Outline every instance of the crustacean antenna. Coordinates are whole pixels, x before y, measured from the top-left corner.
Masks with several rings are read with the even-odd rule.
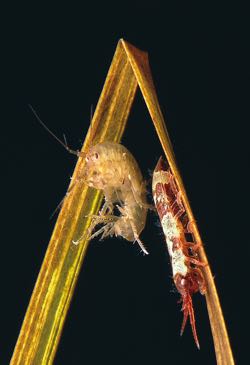
[[[84,157],[87,155],[83,152],[78,150],[74,150],[68,147],[65,135],[63,135],[64,139],[64,142],[53,133],[41,119],[38,115],[37,113],[31,105],[29,103],[29,107],[35,116],[38,121],[43,127],[53,138],[57,140],[57,142],[61,144],[68,152],[75,155],[79,157]]]

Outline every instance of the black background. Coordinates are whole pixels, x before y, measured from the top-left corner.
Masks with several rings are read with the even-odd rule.
[[[202,236],[215,278],[236,360],[240,364],[246,363],[246,336],[249,320],[248,280],[249,252],[248,186],[246,182],[248,133],[242,130],[249,120],[247,107],[249,82],[249,65],[248,61],[249,37],[244,9],[207,7],[188,2],[185,6],[181,5],[163,7],[134,4],[130,7],[124,3],[109,9],[90,6],[77,9],[72,6],[13,8],[4,29],[4,48],[1,56],[7,61],[2,68],[5,76],[1,141],[2,188],[2,242],[1,265],[2,309],[0,351],[1,365],[9,362],[34,285],[56,220],[49,220],[51,213],[65,194],[76,160],[42,129],[28,107],[29,102],[50,128],[59,136],[65,133],[71,147],[80,149],[89,123],[91,105],[96,105],[118,41],[122,37],[139,48],[148,51],[157,92],[191,204]],[[182,316],[172,281],[168,256],[156,215],[150,213],[142,238],[151,254],[147,257],[143,256],[137,247],[119,239],[91,242],[83,266],[54,364],[97,364],[101,363],[138,364],[216,364],[204,297],[197,295],[193,298],[201,350],[196,350],[189,323],[181,339],[179,335]],[[138,92],[123,141],[137,159],[144,176],[148,180],[162,151],[140,92]]]

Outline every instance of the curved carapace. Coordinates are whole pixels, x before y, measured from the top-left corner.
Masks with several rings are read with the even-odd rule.
[[[86,154],[85,159],[86,163],[82,175],[78,178],[89,186],[103,191],[105,199],[103,206],[98,216],[94,216],[89,231],[91,238],[101,235],[102,238],[109,236],[120,236],[129,241],[137,242],[144,253],[148,253],[139,237],[146,224],[147,211],[149,206],[146,200],[146,190],[142,175],[138,165],[132,154],[122,145],[118,143],[108,142],[104,142],[92,146]],[[96,226],[101,223],[103,224],[102,228],[93,233]],[[120,213],[119,217],[113,214],[115,206]]]
[[[132,154],[122,145],[118,143],[108,142],[104,142],[91,146],[87,152],[77,151],[68,147],[66,140],[64,142],[55,135],[38,116],[34,109],[30,106],[32,111],[41,125],[70,153],[75,155],[82,159],[86,160],[83,168],[70,187],[66,194],[67,197],[77,184],[85,184],[96,189],[103,191],[105,200],[101,210],[98,215],[92,217],[92,221],[88,233],[90,239],[95,237],[101,234],[101,238],[109,236],[120,236],[129,241],[137,242],[145,254],[149,254],[140,239],[139,236],[145,226],[147,213],[149,206],[146,200],[146,190],[142,175],[138,165]],[[120,215],[114,215],[114,206],[118,209]],[[93,233],[94,230],[98,224],[102,224],[101,228]],[[84,237],[81,237],[72,243],[78,244]],[[56,209],[60,208],[65,199],[63,199]]]

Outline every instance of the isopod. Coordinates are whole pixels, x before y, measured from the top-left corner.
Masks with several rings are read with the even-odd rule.
[[[76,179],[76,183],[83,183],[91,187],[103,191],[105,201],[98,215],[92,216],[92,220],[88,231],[90,240],[99,235],[103,238],[110,236],[122,237],[128,241],[138,243],[142,251],[146,254],[148,253],[139,237],[146,224],[147,213],[149,206],[146,199],[146,189],[140,169],[135,159],[125,146],[118,143],[110,142],[102,142],[90,147],[87,153],[73,150],[68,147],[67,143],[62,141],[45,125],[31,106],[29,106],[42,126],[69,152],[85,159],[85,164],[83,170]],[[79,243],[83,237],[73,241],[74,245]],[[120,215],[114,215],[115,207],[119,211]],[[98,224],[102,224],[101,228],[94,232],[95,229]],[[73,185],[70,189],[67,194],[71,192]]]
[[[183,320],[181,328],[181,335],[183,334],[188,317],[189,317],[195,342],[198,348],[200,348],[195,324],[195,319],[192,299],[192,295],[198,291],[202,294],[205,294],[206,290],[205,280],[201,271],[201,267],[207,265],[200,261],[197,254],[200,244],[194,242],[194,238],[192,234],[191,223],[188,218],[185,208],[182,201],[181,194],[177,187],[175,180],[170,168],[165,160],[161,157],[156,166],[153,175],[152,189],[154,200],[164,233],[172,267],[172,274],[175,285],[181,297],[183,316]],[[186,237],[191,234],[192,238],[192,242],[188,242]]]

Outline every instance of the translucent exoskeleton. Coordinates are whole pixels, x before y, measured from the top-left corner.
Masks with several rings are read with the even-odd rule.
[[[129,241],[137,241],[145,254],[147,252],[139,237],[145,226],[147,214],[148,206],[146,199],[146,188],[138,164],[130,152],[121,144],[110,142],[103,142],[90,148],[85,158],[86,165],[81,178],[84,183],[90,186],[103,191],[105,199],[104,204],[98,216],[93,217],[90,229],[91,233],[98,223],[104,223],[103,227],[93,234],[92,238],[102,233],[102,238],[111,235],[120,236]],[[115,205],[120,213],[119,217],[112,214]]]
[[[99,190],[103,192],[105,201],[98,215],[93,216],[88,233],[89,240],[100,235],[103,238],[110,236],[122,237],[131,242],[137,242],[144,253],[149,254],[139,237],[146,224],[147,213],[149,206],[146,199],[146,187],[139,167],[135,159],[128,149],[119,143],[109,142],[103,142],[90,147],[87,153],[73,150],[67,146],[66,142],[61,141],[40,119],[34,109],[30,106],[33,112],[42,126],[69,152],[85,159],[84,171],[81,171],[74,184],[66,194],[70,194],[75,185],[82,183]],[[84,237],[80,237],[72,242],[77,245]],[[115,207],[120,214],[116,216],[114,213]],[[102,224],[102,227],[95,231],[98,224]]]

